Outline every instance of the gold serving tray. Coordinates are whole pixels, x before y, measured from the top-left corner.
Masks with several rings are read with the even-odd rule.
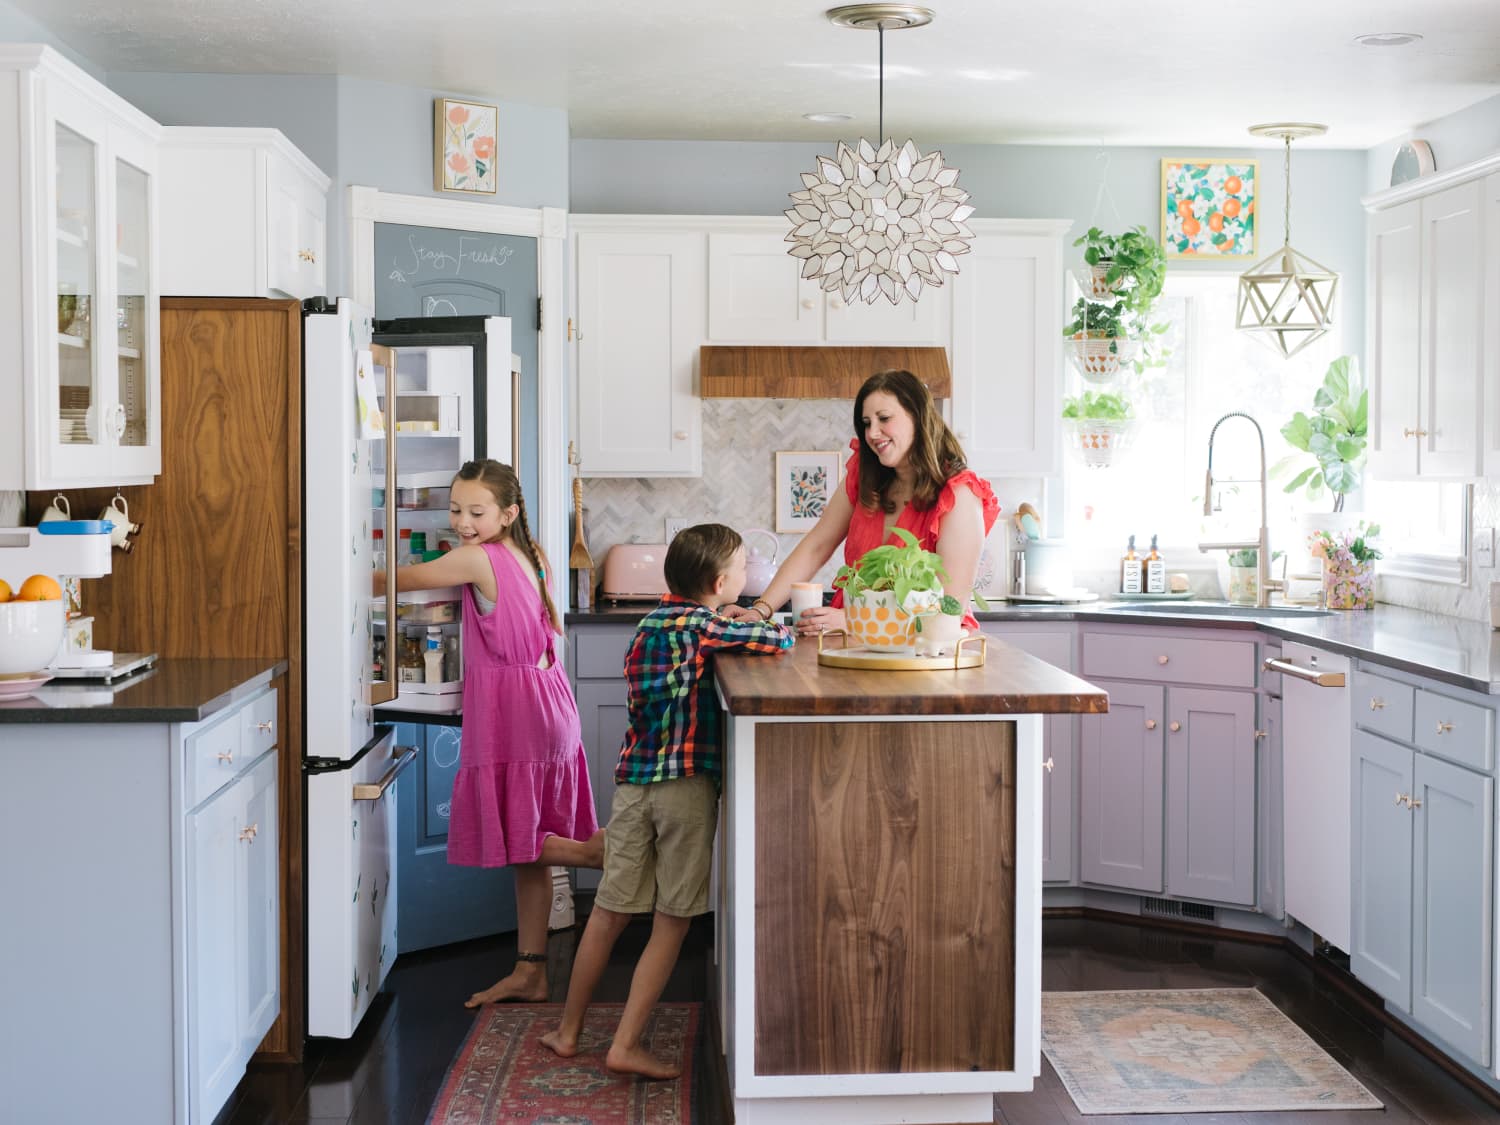
[[[817,661],[822,666],[869,670],[955,670],[982,666],[985,662],[988,638],[982,632],[961,638],[950,656],[916,656],[904,653],[894,654],[862,647],[847,648],[848,635],[843,629],[819,633]],[[825,640],[836,636],[842,639],[838,650],[825,650]],[[977,641],[978,651],[965,651],[965,646]]]

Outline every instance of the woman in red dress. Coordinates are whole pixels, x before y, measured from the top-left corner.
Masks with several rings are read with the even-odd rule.
[[[965,628],[978,629],[968,607],[984,541],[1001,509],[989,484],[967,467],[962,449],[941,416],[926,386],[908,371],[896,370],[873,374],[860,389],[854,404],[855,433],[843,488],[836,490],[818,521],[786,559],[754,608],[738,613],[764,617],[787,600],[793,582],[807,581],[825,565],[842,541],[845,563],[852,565],[868,551],[885,543],[901,543],[892,533],[897,526],[912,533],[923,548],[941,555],[947,575],[945,591],[959,597],[965,608]],[[805,610],[795,624],[800,634],[845,628],[841,590],[832,605]]]

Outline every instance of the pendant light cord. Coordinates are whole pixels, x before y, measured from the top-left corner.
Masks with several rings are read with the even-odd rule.
[[[883,66],[884,54],[883,47],[884,25],[883,20],[878,26],[879,58],[878,130],[879,138],[879,145],[883,145],[884,140],[883,119]]]
[[[1289,133],[1284,135],[1285,147],[1284,172],[1285,199],[1284,208],[1284,246],[1290,246],[1290,210],[1291,188],[1290,165],[1290,153],[1292,138]]]

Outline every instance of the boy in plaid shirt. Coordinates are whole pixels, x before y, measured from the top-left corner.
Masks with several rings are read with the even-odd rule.
[[[609,1069],[661,1080],[678,1077],[678,1068],[651,1055],[639,1042],[648,1018],[674,966],[692,918],[709,911],[708,888],[723,763],[721,722],[709,660],[716,651],[776,652],[793,646],[793,633],[786,627],[766,621],[733,621],[718,612],[736,601],[745,584],[745,550],[739,533],[721,524],[702,524],[682,530],[669,547],[663,568],[670,593],[641,621],[626,657],[629,728],[615,774],[617,789],[606,831],[603,876],[576,956],[561,1024],[541,1041],[563,1058],[575,1055],[587,1007],[619,935],[634,914],[654,911],[652,932],[635,971],[622,1016],[605,1061]]]

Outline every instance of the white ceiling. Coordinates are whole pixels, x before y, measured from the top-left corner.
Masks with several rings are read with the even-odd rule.
[[[833,27],[818,0],[633,0],[8,0],[106,71],[341,74],[567,109],[573,137],[817,141],[876,132],[878,35]],[[1243,146],[1252,123],[1290,120],[1328,123],[1325,147],[1366,148],[1500,91],[1500,0],[1076,0],[1072,4],[979,0],[930,0],[937,17],[929,27],[885,33],[886,133],[931,142]],[[1402,48],[1368,48],[1353,42],[1359,33],[1420,32],[1422,42]],[[848,111],[855,119],[842,125],[810,124],[801,115],[816,111]]]

